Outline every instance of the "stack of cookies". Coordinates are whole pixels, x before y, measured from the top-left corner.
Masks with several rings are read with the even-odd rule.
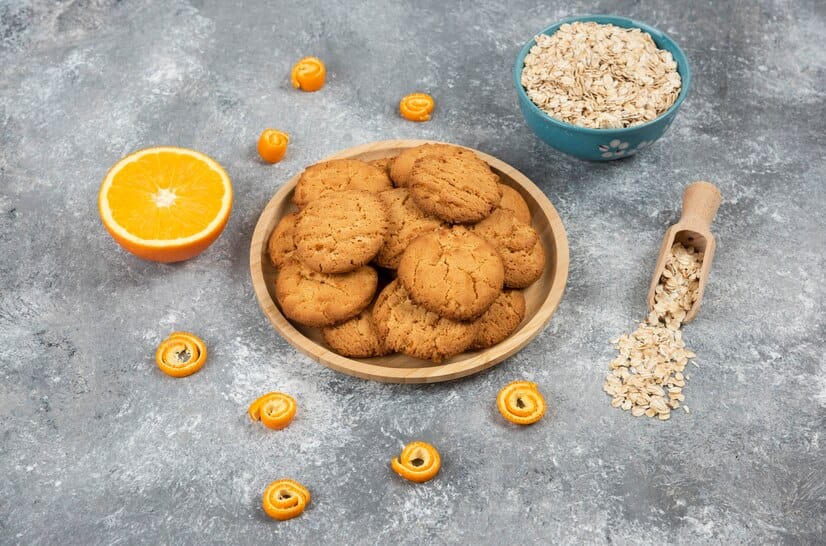
[[[274,290],[283,313],[293,321],[322,329],[323,337],[332,350],[344,356],[362,358],[400,352],[409,356],[438,362],[469,349],[483,349],[499,343],[515,332],[525,315],[525,300],[521,290],[536,281],[543,273],[546,259],[539,235],[532,226],[529,207],[517,191],[501,183],[490,167],[470,150],[445,144],[427,144],[406,150],[396,157],[365,162],[349,159],[333,160],[313,165],[302,172],[292,198],[299,211],[285,214],[271,234],[268,247],[271,260],[278,270]]]

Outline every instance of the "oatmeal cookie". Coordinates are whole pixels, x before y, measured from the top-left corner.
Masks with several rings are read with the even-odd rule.
[[[446,144],[437,143],[433,144],[424,144],[404,151],[396,157],[390,169],[390,176],[394,183],[398,187],[405,187],[409,185],[411,171],[415,161],[422,157],[428,156],[449,155],[463,155],[472,154],[472,152],[457,146]]]
[[[295,251],[294,232],[297,217],[297,213],[292,212],[283,216],[276,226],[271,235],[268,242],[268,252],[271,260],[274,265],[279,268],[283,267],[287,262],[291,260]]]
[[[531,224],[531,213],[528,204],[519,192],[515,189],[505,184],[500,184],[500,189],[502,192],[502,197],[498,207],[511,211],[517,219],[526,224]]]
[[[327,344],[337,353],[343,356],[355,358],[366,358],[385,355],[392,352],[379,337],[372,315],[372,309],[368,308],[362,311],[359,315],[337,325],[323,328],[322,333]]]
[[[426,156],[416,160],[411,171],[410,180],[411,195],[418,206],[425,212],[431,214],[451,223],[475,223],[487,217],[500,203],[501,195],[497,175],[492,172],[487,164],[472,154],[458,155]]]
[[[393,187],[391,182],[386,173],[377,167],[361,161],[350,159],[337,159],[315,164],[305,169],[297,182],[292,199],[294,204],[300,208],[330,192],[352,189],[369,191],[376,193]]]
[[[347,320],[357,315],[369,305],[375,292],[377,284],[377,273],[372,267],[364,266],[352,272],[341,274],[328,274],[315,272],[294,259],[279,270],[275,283],[276,298],[286,316],[294,321],[310,326],[319,327],[330,326]]]
[[[325,273],[345,273],[366,264],[375,257],[385,240],[388,227],[386,207],[376,194],[360,190],[345,190],[331,193],[311,202],[299,212],[294,231],[295,255],[300,261],[313,270]]]
[[[467,349],[473,341],[479,326],[474,322],[461,322],[440,316],[415,303],[409,296],[400,282],[396,279],[380,293],[375,304],[373,315],[379,336],[390,348],[412,357],[431,360],[437,363]]]
[[[541,277],[545,266],[546,259],[541,239],[535,229],[530,225],[525,224],[516,219],[512,212],[500,208],[495,211],[487,218],[473,226],[473,231],[493,244],[501,255],[505,271],[505,286],[511,288],[525,288]]]
[[[504,290],[485,313],[478,319],[479,329],[472,345],[471,349],[483,349],[496,345],[510,336],[517,328],[524,318],[526,309],[526,304],[524,296],[520,290]]]
[[[425,213],[418,208],[411,198],[408,188],[397,188],[379,193],[378,197],[382,200],[387,210],[388,224],[387,236],[376,257],[376,263],[382,267],[390,269],[398,268],[403,252],[416,237],[427,232],[432,231],[444,225],[442,221]]]
[[[485,312],[499,295],[502,289],[505,275],[502,259],[496,249],[484,239],[461,225],[448,228],[443,228],[421,235],[410,244],[402,256],[398,270],[398,278],[414,301],[433,312],[455,320],[473,320]]]

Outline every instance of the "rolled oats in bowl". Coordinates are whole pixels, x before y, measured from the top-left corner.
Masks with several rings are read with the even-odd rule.
[[[682,83],[677,64],[669,51],[658,48],[650,34],[638,28],[625,28],[609,24],[578,21],[561,25],[552,35],[540,34],[535,39],[536,43],[525,58],[521,78],[521,83],[531,101],[552,118],[577,126],[596,129],[616,129],[636,126],[653,120],[667,111],[675,102],[680,94]]]

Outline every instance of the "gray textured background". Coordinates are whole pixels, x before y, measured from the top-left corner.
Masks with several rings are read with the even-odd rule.
[[[762,2],[418,2],[416,7],[378,2],[260,2],[238,7],[223,1],[13,1],[0,4],[0,543],[315,542],[399,543],[526,542],[823,543],[826,532],[826,369],[824,362],[824,197],[826,120],[826,4],[818,0]],[[392,386],[363,381],[330,371],[293,350],[273,331],[255,301],[248,274],[248,244],[258,215],[279,184],[308,164],[345,147],[385,138],[434,138],[477,147],[515,165],[542,187],[559,210],[568,231],[572,260],[568,290],[550,325],[530,346],[495,369],[468,379],[434,386]],[[693,89],[669,134],[638,157],[608,164],[588,164],[560,156],[535,138],[518,113],[510,71],[519,47],[535,33],[564,15],[604,11],[641,19],[670,33],[686,51],[694,71]],[[684,335],[699,357],[686,393],[691,415],[679,412],[665,424],[612,409],[601,387],[612,352],[607,340],[631,328],[644,312],[644,296],[662,232],[677,216],[681,188],[698,177],[718,183],[725,197],[714,227],[720,242],[703,310]],[[232,176],[237,198],[227,230],[206,253],[184,264],[162,265],[138,260],[117,247],[100,225],[96,208],[98,185],[109,166],[129,151],[159,143],[194,147],[217,158]],[[198,332],[209,343],[210,361],[200,373],[180,381],[161,375],[151,356],[160,339],[175,328]],[[493,404],[498,387],[518,377],[539,381],[551,407],[542,423],[522,430],[503,424]],[[428,485],[410,485],[391,474],[387,463],[406,441],[419,438],[435,443],[445,459],[442,473]],[[265,484],[280,476],[293,476],[313,490],[313,503],[301,518],[283,523],[268,520],[258,505]],[[246,417],[246,404],[267,388],[290,391],[301,403],[297,420],[283,432],[267,432]],[[290,64],[305,54],[318,54],[328,64],[329,84],[318,94],[304,94],[290,89]],[[406,123],[395,114],[399,97],[418,89],[434,93],[439,109],[430,124]],[[292,135],[287,159],[274,167],[260,163],[253,145],[267,125]]]

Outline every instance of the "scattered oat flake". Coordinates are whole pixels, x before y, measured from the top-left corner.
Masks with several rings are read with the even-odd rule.
[[[610,364],[610,371],[602,388],[612,399],[611,406],[631,411],[634,416],[658,417],[661,421],[669,419],[671,410],[679,408],[685,397],[683,389],[690,376],[683,373],[690,359],[696,354],[685,346],[680,328],[687,312],[696,300],[699,284],[697,280],[704,254],[677,242],[672,248],[663,274],[655,291],[654,309],[632,334],[625,334],[612,341],[619,354]],[[689,413],[688,406],[682,406],[685,412]]]

